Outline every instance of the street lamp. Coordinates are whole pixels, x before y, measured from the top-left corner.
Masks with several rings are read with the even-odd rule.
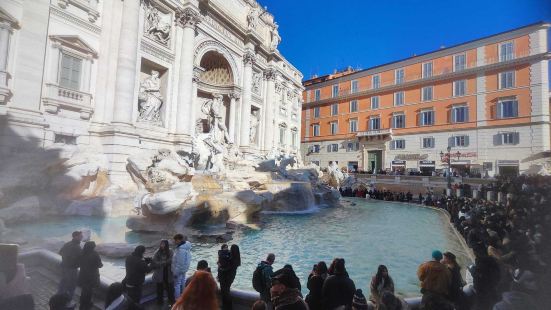
[[[444,155],[447,155],[448,166],[447,181],[447,188],[450,189],[451,189],[451,153],[450,155],[451,150],[451,146],[448,146],[447,148],[447,152],[448,153],[444,154],[442,150],[440,153],[441,158],[445,156]]]

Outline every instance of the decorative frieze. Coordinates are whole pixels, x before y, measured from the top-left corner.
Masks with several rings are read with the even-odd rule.
[[[253,66],[256,61],[256,55],[255,53],[251,51],[247,51],[243,56],[243,61],[246,66],[248,65]]]
[[[145,36],[165,46],[169,46],[171,36],[172,22],[171,13],[161,11],[157,6],[157,5],[148,0],[143,0],[145,13],[144,16],[144,36]]]
[[[263,76],[264,74],[264,79],[268,81],[276,81],[279,75],[279,72],[276,70],[272,68],[270,68],[265,70],[264,69]]]
[[[263,77],[262,73],[258,72],[254,72],[253,74],[252,85],[252,93],[260,96],[262,93],[262,77]]]
[[[170,64],[174,62],[175,55],[165,49],[158,46],[157,46],[149,41],[145,40],[142,40],[140,46],[141,51],[146,54],[150,55],[158,59]]]

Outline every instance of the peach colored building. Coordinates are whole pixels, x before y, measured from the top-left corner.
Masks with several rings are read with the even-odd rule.
[[[520,173],[530,167],[530,159],[551,148],[548,64],[551,54],[548,50],[548,23],[541,22],[421,55],[358,71],[348,70],[304,81],[304,103],[302,109],[302,155],[305,162],[318,164],[323,167],[336,160],[340,166],[366,171],[393,170],[415,170],[429,173],[448,167],[447,148],[451,147],[451,169],[491,175]]]

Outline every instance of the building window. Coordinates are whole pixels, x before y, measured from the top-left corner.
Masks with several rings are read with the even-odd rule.
[[[514,71],[506,71],[508,72],[503,72],[499,73],[499,88],[502,89],[510,88],[514,87]]]
[[[514,59],[514,47],[513,42],[508,42],[500,44],[499,49],[499,57],[500,61],[506,61]]]
[[[369,130],[380,130],[380,117],[373,117],[369,119]]]
[[[435,141],[434,137],[424,137],[422,140],[422,147],[423,149],[427,149],[434,148],[435,146]]]
[[[394,116],[393,114],[393,119],[392,124],[393,122],[393,128],[405,128],[405,115],[403,114],[395,114]]]
[[[320,165],[320,161],[317,161],[313,160],[309,162],[312,164],[314,164],[318,166],[319,167]]]
[[[65,53],[61,53],[61,65],[59,79],[59,85],[63,87],[69,88],[75,90],[80,90],[80,85],[82,66],[82,59],[73,56]]]
[[[69,145],[77,145],[77,138],[76,136],[72,136],[60,134],[55,134],[54,139],[54,143],[64,144]]]
[[[395,84],[402,84],[404,81],[405,76],[404,69],[402,68],[395,70]]]
[[[406,144],[404,139],[399,139],[391,141],[391,149],[405,149],[405,144]]]
[[[329,144],[327,150],[328,148],[328,152],[338,152],[339,148],[338,144]]]
[[[507,132],[509,133],[503,133],[501,134],[502,138],[502,144],[511,144],[509,145],[515,144],[515,133],[511,132]]]
[[[320,136],[320,125],[318,124],[313,124],[312,126],[313,132],[313,136]]]
[[[379,108],[379,96],[375,96],[371,97],[371,109],[374,110]]]
[[[433,88],[432,86],[422,87],[422,96],[421,100],[424,101],[429,101],[433,99]]]
[[[281,146],[285,146],[286,142],[286,132],[287,128],[286,125],[283,124],[279,126],[279,145]]]
[[[347,143],[347,147],[346,151],[349,152],[354,151],[358,151],[359,149],[359,142],[349,142]]]
[[[427,78],[432,77],[433,70],[433,66],[432,62],[422,63],[422,76],[423,78]]]
[[[394,93],[394,106],[402,106],[404,103],[404,93],[403,91],[399,91],[399,92]]]
[[[454,97],[460,96],[464,96],[466,93],[466,80],[459,80],[453,82],[453,93]]]
[[[359,91],[359,84],[357,80],[353,80],[352,82],[351,80],[351,93],[355,93]]]
[[[332,96],[333,98],[338,97],[339,93],[339,86],[337,85],[333,85],[332,88]]]
[[[338,132],[338,122],[331,122],[330,125],[331,135],[336,135]]]
[[[291,131],[291,144],[292,148],[297,148],[298,142],[298,130],[295,128],[294,127]]]
[[[497,114],[498,118],[509,118],[518,117],[518,101],[514,98],[510,98],[506,99],[501,99],[498,101],[497,108]]]
[[[380,75],[375,75],[373,76],[372,77],[372,88],[375,89],[376,89],[380,88]]]
[[[356,100],[352,100],[350,103],[350,111],[351,113],[359,111],[358,110],[358,101]]]
[[[338,115],[338,103],[335,103],[331,105],[331,115],[334,116]]]
[[[316,89],[314,92],[315,101],[319,101],[321,97],[321,91],[320,89]]]
[[[463,105],[464,106],[456,106],[452,107],[451,115],[452,121],[452,123],[458,123],[467,122],[468,120],[468,107]]]
[[[353,133],[356,132],[357,132],[358,128],[357,124],[358,120],[356,119],[350,119],[349,122],[349,132]]]
[[[313,153],[319,153],[320,151],[320,145],[318,144],[314,144],[316,145],[312,145],[310,148],[310,152]]]
[[[419,117],[420,125],[423,126],[429,126],[434,124],[434,112],[435,111],[431,110],[420,111],[420,119]]]
[[[313,114],[314,112],[314,118],[319,118],[320,116],[320,107],[314,107]]]
[[[306,93],[306,102],[309,102],[307,103],[311,102],[311,90],[308,90]]]
[[[461,71],[466,69],[466,54],[464,53],[462,54],[454,55],[454,63],[453,70],[454,72]]]
[[[461,135],[457,136],[451,137],[450,142],[450,146],[455,147],[467,147],[469,144],[469,136],[467,135]]]

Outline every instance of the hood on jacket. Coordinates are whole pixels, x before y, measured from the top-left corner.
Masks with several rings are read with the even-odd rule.
[[[175,248],[177,249],[184,250],[189,250],[187,251],[191,250],[191,243],[188,241],[184,242],[186,243],[181,244]]]

